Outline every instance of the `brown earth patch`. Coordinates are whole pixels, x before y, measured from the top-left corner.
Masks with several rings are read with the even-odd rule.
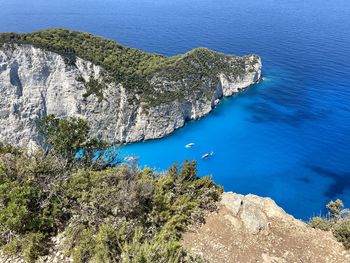
[[[331,232],[326,232],[314,229],[289,215],[276,205],[274,201],[268,198],[263,198],[252,195],[243,196],[231,193],[224,193],[217,212],[213,212],[207,216],[205,224],[193,227],[183,235],[182,245],[195,254],[201,255],[211,263],[248,263],[252,262],[273,263],[288,263],[292,262],[305,263],[350,263],[350,252],[346,251],[342,244],[336,241]]]

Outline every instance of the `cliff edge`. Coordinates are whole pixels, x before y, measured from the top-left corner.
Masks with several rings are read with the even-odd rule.
[[[181,245],[193,255],[197,255],[211,263],[295,263],[341,263],[350,262],[350,252],[345,250],[344,246],[335,239],[332,233],[312,228],[303,222],[289,215],[270,198],[264,198],[250,194],[245,196],[239,194],[224,192],[218,206],[218,210],[207,215],[204,224],[191,226],[183,235]],[[52,239],[53,246],[47,256],[39,258],[37,262],[48,263],[66,263],[73,262],[72,258],[67,256],[63,250],[64,244],[64,234],[60,234]],[[21,257],[9,257],[0,252],[0,262],[8,263],[12,262],[25,263]]]
[[[327,232],[315,229],[289,215],[270,198],[264,198],[253,195],[243,195],[232,193],[223,193],[218,212],[213,212],[207,216],[205,224],[194,227],[185,234],[182,241],[183,246],[193,253],[202,256],[212,263],[218,262],[223,263],[248,263],[252,262],[269,263],[288,263],[292,262],[317,263],[339,263],[350,262],[350,252],[346,251],[342,244],[336,241],[331,232]]]

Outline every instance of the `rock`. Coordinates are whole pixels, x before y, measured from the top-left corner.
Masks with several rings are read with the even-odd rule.
[[[266,230],[268,227],[268,222],[266,214],[262,211],[261,206],[256,205],[256,201],[250,200],[255,196],[248,196],[246,197],[242,195],[231,193],[223,193],[221,203],[231,210],[233,216],[238,217],[242,224],[248,232],[252,234],[256,234],[263,230]]]
[[[244,200],[243,203],[242,207],[242,211],[240,215],[240,218],[243,223],[244,226],[248,232],[252,234],[256,234],[260,232],[260,231],[267,230],[268,226],[268,219],[265,213],[257,205],[253,203],[248,200]]]
[[[261,262],[266,263],[287,263],[287,261],[285,259],[272,256],[270,256],[267,254],[262,254],[262,259],[263,261]]]
[[[80,58],[76,59],[75,65],[67,65],[61,55],[28,45],[5,45],[0,46],[0,141],[13,144],[25,146],[35,149],[40,142],[37,132],[39,119],[49,113],[64,118],[76,116],[86,119],[90,125],[92,134],[114,143],[134,142],[162,137],[181,127],[188,121],[192,119],[197,119],[209,113],[220,101],[223,96],[230,96],[260,80],[261,76],[261,59],[257,56],[248,56],[242,57],[226,56],[226,63],[232,66],[232,73],[219,74],[216,79],[205,79],[197,91],[189,88],[193,81],[191,77],[176,82],[170,80],[165,76],[157,74],[149,81],[155,95],[161,92],[183,91],[182,96],[169,102],[152,105],[147,105],[140,101],[140,96],[128,90],[120,83],[111,82],[106,83],[104,79],[105,69]],[[86,93],[85,83],[92,79],[104,84],[102,100],[94,94],[87,97],[82,96]],[[235,65],[243,66],[240,73],[235,72]]]
[[[218,211],[208,214],[204,224],[191,229],[183,235],[182,244],[189,251],[194,254],[202,255],[205,259],[212,263],[220,263],[224,262],[233,263],[245,263],[249,262],[270,263],[305,262],[312,263],[339,263],[350,262],[350,252],[345,250],[344,246],[335,239],[332,233],[314,229],[301,221],[297,220],[292,216],[288,214],[271,199],[252,195],[243,195],[225,192],[222,196]]]
[[[235,194],[230,192],[230,193],[225,192],[225,193],[222,194],[221,203],[227,207],[232,210],[232,214],[235,216],[237,216],[240,210],[243,203],[244,196],[242,195]]]

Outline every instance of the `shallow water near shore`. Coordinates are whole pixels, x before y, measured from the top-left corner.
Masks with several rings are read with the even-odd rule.
[[[0,31],[13,31],[26,32],[52,27],[63,27],[86,31],[111,38],[123,44],[151,52],[172,55],[185,52],[195,47],[204,46],[221,52],[241,55],[253,53],[259,54],[263,58],[264,81],[236,96],[225,99],[212,113],[198,121],[193,121],[166,138],[124,146],[120,149],[123,156],[138,155],[140,164],[164,170],[173,163],[189,159],[197,160],[200,175],[211,174],[216,182],[224,186],[225,190],[245,194],[250,193],[271,197],[288,212],[299,218],[306,219],[321,212],[330,199],[341,198],[350,206],[350,32],[350,2],[346,0],[281,1],[273,0],[254,1],[250,0],[195,0],[191,1],[149,0],[105,0],[101,1],[81,0],[71,1],[13,0],[0,3]],[[208,151],[213,151],[215,155],[203,161],[200,157]],[[184,148],[190,141],[196,144],[192,149]]]

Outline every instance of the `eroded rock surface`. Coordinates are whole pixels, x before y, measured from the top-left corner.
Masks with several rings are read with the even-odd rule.
[[[263,198],[253,195],[242,195],[231,193],[224,193],[217,212],[209,214],[206,219],[206,223],[200,226],[196,226],[185,234],[182,242],[184,246],[192,252],[201,255],[212,263],[218,262],[247,263],[253,262],[270,263],[288,263],[293,262],[316,263],[339,263],[350,262],[350,253],[344,249],[343,245],[335,240],[331,232],[326,232],[311,228],[301,221],[297,220],[282,209],[270,198]]]
[[[30,45],[4,44],[0,49],[0,141],[20,145],[35,145],[41,140],[37,136],[38,121],[43,115],[52,114],[64,118],[72,116],[77,116],[87,119],[92,129],[92,133],[111,142],[117,143],[132,142],[162,137],[181,127],[188,121],[192,119],[197,119],[209,113],[219,102],[223,96],[230,96],[260,80],[261,76],[261,59],[257,56],[236,57],[231,56],[225,57],[225,64],[232,66],[232,74],[228,72],[218,74],[214,80],[204,77],[200,80],[201,85],[192,90],[194,76],[178,81],[172,81],[161,75],[157,74],[150,80],[151,92],[155,97],[176,92],[181,95],[167,102],[144,105],[139,95],[127,90],[122,84],[114,82],[105,82],[104,69],[77,57],[74,65],[67,64],[61,55],[34,47]],[[87,95],[86,83],[92,80],[96,83],[103,84],[103,89],[100,97],[95,94]],[[193,67],[199,66],[193,61]]]

